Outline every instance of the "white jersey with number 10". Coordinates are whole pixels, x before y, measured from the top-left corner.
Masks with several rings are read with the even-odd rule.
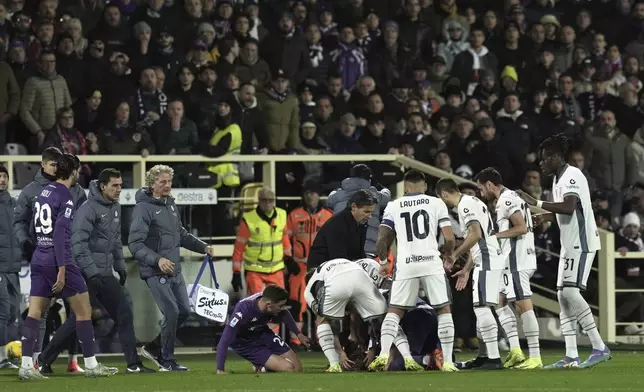
[[[493,222],[486,205],[480,199],[468,195],[462,194],[458,206],[459,223],[463,231],[463,236],[465,239],[471,229],[470,225],[474,223],[479,223],[482,233],[482,238],[472,247],[470,251],[474,264],[482,270],[503,270],[505,267],[505,259],[501,250],[498,240],[495,235]]]
[[[507,261],[507,266],[511,272],[531,270],[536,269],[536,258],[533,225],[530,208],[521,198],[517,193],[504,187],[496,204],[496,214],[499,233],[509,230],[512,226],[510,217],[516,213],[520,213],[525,222],[527,229],[527,233],[517,237],[502,239],[501,244],[503,253]]]
[[[447,207],[443,201],[437,198],[421,194],[408,194],[396,200],[389,202],[383,216],[382,225],[386,226],[395,231],[397,242],[397,252],[393,280],[400,280],[432,275],[444,275],[444,270],[438,247],[437,239],[439,228],[451,226]]]

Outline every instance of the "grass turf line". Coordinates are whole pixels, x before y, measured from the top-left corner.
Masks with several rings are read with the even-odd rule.
[[[215,374],[215,355],[179,356],[180,363],[192,368],[188,373],[124,374],[123,359],[116,357],[102,358],[104,364],[118,367],[121,373],[108,379],[86,379],[81,375],[65,375],[65,361],[58,361],[54,367],[55,374],[48,380],[40,382],[20,382],[16,370],[0,370],[0,387],[5,386],[4,392],[34,391],[55,392],[61,391],[98,392],[158,391],[173,392],[212,391],[247,392],[274,391],[278,392],[367,391],[442,391],[453,392],[494,391],[537,391],[560,392],[576,391],[591,392],[644,391],[644,354],[620,352],[610,361],[591,369],[516,371],[510,370],[487,372],[472,371],[455,373],[427,372],[415,373],[398,372],[384,373],[357,373],[329,374],[323,373],[326,366],[326,359],[320,353],[305,353],[301,355],[306,372],[297,374],[253,373],[250,364],[232,354],[228,355],[227,368],[229,374],[221,376]],[[547,352],[544,356],[544,363],[549,364],[561,358],[561,352]],[[464,353],[459,355],[459,360],[468,359],[468,354]],[[589,353],[583,352],[582,359],[586,358]],[[146,361],[147,366],[153,365]]]

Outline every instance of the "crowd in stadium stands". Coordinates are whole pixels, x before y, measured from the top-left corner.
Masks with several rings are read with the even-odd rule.
[[[523,189],[537,198],[545,198],[552,180],[540,177],[538,145],[546,137],[563,132],[575,142],[568,163],[583,169],[592,185],[597,220],[602,229],[614,230],[619,251],[644,251],[640,223],[644,213],[644,1],[638,0],[335,0],[34,0],[0,0],[0,146],[17,142],[33,155],[52,145],[78,155],[105,154],[199,154],[214,156],[230,154],[401,154],[469,179],[486,166],[498,168],[508,186]],[[338,186],[351,166],[311,163],[279,165],[278,194],[298,195],[305,180],[317,180],[327,192]],[[619,285],[642,286],[642,275],[637,260],[618,263]],[[400,169],[387,163],[372,166],[377,181],[388,187],[401,180]],[[556,226],[535,227],[538,246],[558,253]],[[627,301],[637,306],[618,311],[618,317],[644,321],[641,293]],[[540,275],[555,275],[557,256],[540,252]],[[242,139],[215,135],[237,125]],[[96,177],[95,165],[84,167],[85,180]]]

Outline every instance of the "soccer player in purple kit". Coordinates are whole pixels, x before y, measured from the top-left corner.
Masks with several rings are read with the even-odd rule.
[[[302,371],[302,366],[298,357],[285,341],[268,327],[267,323],[277,319],[285,323],[289,331],[295,331],[299,340],[308,348],[309,344],[309,338],[302,334],[286,306],[289,295],[288,291],[275,285],[268,285],[263,292],[248,297],[242,300],[235,306],[232,315],[225,328],[217,347],[217,374],[225,374],[225,361],[229,346],[240,356],[250,362],[257,368],[265,367],[268,371],[279,372],[297,372]]]
[[[76,329],[79,342],[82,348],[86,370],[85,377],[104,377],[113,375],[116,371],[112,368],[108,368],[97,362],[94,353],[94,334],[91,318],[91,309],[87,287],[78,266],[73,263],[71,244],[71,225],[73,217],[74,205],[70,189],[78,180],[80,168],[79,160],[71,154],[64,154],[57,161],[56,181],[46,185],[35,201],[33,219],[36,236],[36,248],[31,260],[31,288],[28,315],[23,326],[22,343],[22,363],[19,373],[20,380],[37,380],[46,378],[34,366],[32,355],[38,337],[40,320],[52,297],[56,296],[66,298],[76,316]]]

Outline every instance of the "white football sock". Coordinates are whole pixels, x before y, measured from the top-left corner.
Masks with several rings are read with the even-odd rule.
[[[78,355],[76,354],[68,354],[68,364],[78,360],[77,359]]]
[[[474,309],[477,320],[477,324],[480,330],[483,342],[486,346],[488,354],[488,358],[493,359],[499,359],[500,357],[498,343],[498,326],[491,310],[489,307],[478,307]]]
[[[1,346],[0,347],[0,361],[2,361],[6,359],[6,347],[7,346],[3,345]]]
[[[381,347],[380,356],[388,356],[392,345],[395,338],[398,334],[400,319],[398,315],[394,313],[387,313],[387,314],[383,321],[381,328]]]
[[[483,338],[481,334],[480,329],[477,322],[476,329],[477,333],[477,337],[479,341],[478,357],[486,357],[486,359],[488,355],[487,348],[486,344],[483,342]]]
[[[319,341],[320,346],[329,362],[330,366],[336,366],[340,360],[338,352],[336,350],[334,342],[334,335],[331,326],[328,324],[324,323],[317,326],[318,343]]]
[[[41,353],[42,352],[34,352],[32,356],[33,363],[38,362],[38,358]]]
[[[398,333],[393,343],[396,347],[404,359],[413,359],[411,354],[410,347],[406,334],[403,332],[402,327],[399,327]]]
[[[533,310],[531,310],[521,314],[521,320],[524,334],[526,338],[528,347],[528,356],[531,358],[540,358],[539,326],[538,321],[535,314]]]
[[[510,349],[513,350],[519,348],[520,350],[520,345],[519,341],[516,317],[512,309],[507,305],[501,308],[495,310],[498,317],[500,324],[507,338],[510,345]]]
[[[574,310],[568,300],[561,289],[557,294],[561,309],[560,316],[560,326],[563,337],[564,335],[566,350],[566,356],[570,358],[575,358],[579,357],[577,346],[576,328],[577,320],[574,314]]]
[[[33,358],[28,356],[23,356],[22,358],[22,362],[21,367],[24,369],[30,369],[34,368],[34,365]]]
[[[573,307],[576,320],[584,331],[586,332],[591,342],[593,349],[598,350],[605,350],[605,345],[599,333],[591,310],[588,304],[581,294],[578,288],[572,288],[566,287],[562,290],[565,297]]]
[[[444,314],[439,314],[437,318],[438,322],[438,335],[441,345],[443,352],[443,357],[445,362],[452,362],[453,349],[455,329],[453,319],[451,313],[442,313]]]
[[[87,369],[91,369],[95,368],[98,364],[98,363],[95,356],[90,356],[92,357],[83,357],[85,366]]]

